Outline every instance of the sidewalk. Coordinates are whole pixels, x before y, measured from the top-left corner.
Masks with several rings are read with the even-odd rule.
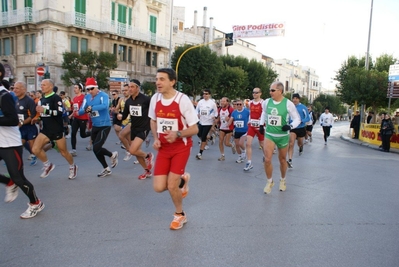
[[[360,139],[354,139],[348,136],[350,135],[348,134],[343,133],[341,136],[341,139],[352,143],[367,147],[377,150],[381,150],[379,148],[379,146],[360,141],[362,140],[358,140]],[[393,148],[391,146],[390,151],[390,153],[395,153],[399,154],[399,149]]]

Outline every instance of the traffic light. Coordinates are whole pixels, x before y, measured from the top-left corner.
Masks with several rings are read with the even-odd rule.
[[[182,82],[178,81],[177,83],[177,87],[178,91],[180,91],[181,93],[182,89]]]
[[[234,42],[233,41],[233,33],[226,33],[225,36],[225,44],[226,48],[228,46],[232,46]]]
[[[46,71],[43,76],[43,79],[50,79],[50,73],[47,71]]]

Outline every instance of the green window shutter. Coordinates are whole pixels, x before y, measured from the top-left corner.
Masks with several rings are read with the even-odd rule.
[[[82,38],[81,41],[81,52],[87,52],[88,50],[88,39]]]
[[[31,7],[32,8],[33,7],[32,2],[32,0],[25,0],[25,7]]]
[[[78,37],[72,36],[71,39],[71,52],[77,53],[79,52],[78,49]]]
[[[128,25],[131,26],[132,24],[132,8],[129,8],[128,13]]]
[[[12,42],[10,38],[5,38],[4,41],[4,55],[6,55],[4,56],[11,55],[12,51]]]
[[[126,6],[119,4],[118,5],[118,22],[125,24],[126,24],[126,10],[127,10]]]
[[[150,16],[150,32],[155,33],[156,33],[156,26],[157,18],[154,16]]]
[[[111,2],[111,20],[114,21],[115,19],[115,2]]]
[[[2,12],[7,12],[8,10],[8,1],[7,0],[3,0],[1,1],[2,5]]]
[[[29,35],[25,35],[25,54],[28,54],[30,51],[29,47],[30,49],[29,42],[30,44],[29,39]]]
[[[13,7],[12,5],[14,11],[15,10],[17,9],[17,0],[13,0]]]
[[[31,34],[31,53],[35,53],[36,51],[36,36],[35,34]]]
[[[75,0],[75,12],[77,12],[81,13],[86,14],[86,0]]]

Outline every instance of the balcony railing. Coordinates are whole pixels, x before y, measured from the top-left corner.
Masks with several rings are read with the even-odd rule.
[[[111,21],[100,21],[78,12],[63,12],[48,8],[42,10],[34,11],[30,8],[26,8],[22,9],[19,9],[8,12],[0,12],[0,20],[2,23],[0,27],[14,26],[28,23],[32,23],[34,24],[47,21],[61,24],[67,27],[71,26],[101,33],[106,33],[113,34],[136,40],[146,42],[158,46],[165,47],[169,47],[169,40],[152,33],[148,30],[143,30],[142,28],[134,27],[122,23]]]

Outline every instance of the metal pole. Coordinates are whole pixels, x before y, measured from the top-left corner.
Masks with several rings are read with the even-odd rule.
[[[368,72],[369,68],[369,53],[370,47],[371,31],[372,23],[373,5],[373,0],[371,0],[370,16],[369,27],[368,40],[366,56],[365,64],[365,68]],[[364,104],[361,104],[360,116],[360,120],[362,124],[364,117]]]
[[[170,19],[170,32],[169,49],[169,56],[168,67],[171,68],[172,49],[172,44],[173,28],[173,12],[174,0],[171,0],[171,4]]]

